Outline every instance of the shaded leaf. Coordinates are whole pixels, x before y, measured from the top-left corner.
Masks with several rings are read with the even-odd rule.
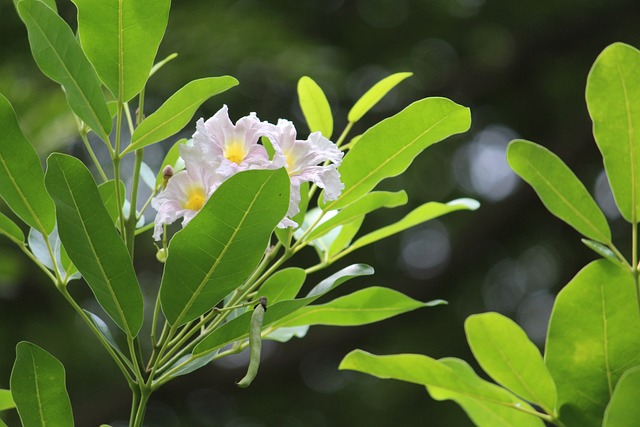
[[[300,290],[306,278],[306,274],[303,269],[295,267],[290,267],[276,272],[261,286],[258,292],[259,296],[265,296],[270,306],[280,301],[294,299]]]
[[[413,73],[408,72],[394,73],[378,82],[365,93],[355,104],[348,113],[348,121],[353,123],[359,120],[385,96],[388,92],[405,79],[413,75]]]
[[[140,329],[143,319],[143,304],[142,295],[128,251],[113,224],[112,220],[103,204],[97,187],[89,170],[78,159],[62,154],[52,154],[47,160],[48,168],[45,180],[46,185],[56,204],[56,212],[60,237],[70,258],[87,282],[99,303],[120,328],[132,336],[136,336]]]
[[[26,342],[19,342],[16,348],[16,359],[12,372],[10,382],[12,395],[22,422],[23,427],[70,427],[74,425],[70,401],[66,389],[66,380],[64,367],[57,359],[47,352],[34,344]]]
[[[23,247],[25,238],[24,234],[20,228],[11,220],[6,216],[0,212],[0,233],[8,238],[18,245]]]
[[[590,239],[609,244],[611,240],[611,233],[605,217],[600,208],[584,186],[575,175],[560,158],[547,149],[537,144],[523,140],[515,140],[510,143],[507,149],[507,160],[512,169],[523,179],[532,186],[544,204],[550,212]]]
[[[338,234],[331,243],[328,250],[325,255],[325,259],[331,259],[350,244],[353,239],[360,229],[364,220],[365,216],[356,217],[356,218],[350,222],[340,227]]]
[[[597,242],[583,238],[581,240],[586,246],[606,259],[618,265],[623,264],[624,266],[624,262],[619,259],[611,249]]]
[[[297,89],[300,106],[306,121],[309,127],[310,132],[320,131],[324,137],[330,140],[333,132],[333,119],[331,109],[328,101],[323,91],[315,81],[305,75],[298,82]]]
[[[286,213],[289,201],[289,180],[285,169],[274,170],[254,170],[237,173],[225,181],[213,194],[195,218],[171,239],[161,285],[160,294],[163,310],[170,324],[176,327],[194,319],[212,308],[230,292],[242,284],[251,274],[262,258],[273,230]]]
[[[28,244],[30,250],[37,259],[46,267],[52,271],[58,270],[64,283],[68,283],[70,280],[79,279],[80,275],[74,265],[69,259],[61,241],[56,226],[47,239],[38,230],[31,229],[28,236]],[[50,247],[53,253],[53,261],[48,248]],[[47,240],[48,240],[49,246],[47,246]]]
[[[335,209],[346,206],[363,196],[375,187],[383,179],[399,175],[407,169],[415,157],[428,147],[454,134],[467,131],[470,125],[470,110],[444,98],[427,98],[412,104],[399,113],[368,129],[346,155],[338,169],[345,187],[340,197],[327,205],[327,209]]]
[[[44,74],[63,86],[67,100],[74,113],[92,129],[106,142],[112,126],[112,121],[106,103],[99,80],[93,68],[66,22],[49,7],[38,0],[23,0],[18,3],[17,9],[20,16],[27,28],[32,54],[37,64]]]
[[[95,68],[99,77],[116,98],[122,102],[127,102],[142,90],[148,78],[160,43],[164,35],[168,20],[170,0],[100,0],[73,0],[78,10],[78,34],[84,51]]]
[[[510,319],[497,313],[485,313],[477,315],[471,315],[465,322],[465,329],[470,347],[476,359],[484,371],[495,381],[524,399],[541,407],[549,414],[553,414],[555,410],[557,394],[554,381],[549,372],[537,347],[528,338],[525,332],[514,322]]]
[[[98,185],[99,193],[103,204],[114,224],[118,221],[118,219],[120,212],[117,202],[115,183],[115,180],[110,180]],[[125,184],[120,180],[120,191],[122,195],[126,194]]]
[[[168,99],[152,114],[147,117],[134,131],[131,143],[122,153],[126,153],[149,145],[165,139],[180,131],[191,119],[197,108],[209,98],[230,88],[237,85],[238,81],[234,78],[229,76],[204,78],[192,81],[180,89]]]
[[[285,327],[276,329],[262,338],[266,339],[279,342],[287,342],[294,338],[303,338],[307,333],[309,329],[308,325],[293,327]]]
[[[15,408],[15,403],[13,400],[10,390],[0,389],[0,411]]]
[[[8,100],[0,94],[0,144],[0,194],[12,211],[26,223],[44,234],[48,234],[53,230],[55,223],[55,207],[44,186],[44,174],[38,157],[35,150],[22,134],[14,111]]]
[[[556,383],[558,394],[558,405],[561,420],[567,425],[601,426],[604,411],[619,378],[627,369],[640,364],[640,318],[638,312],[638,303],[633,279],[628,271],[605,260],[598,260],[587,265],[558,294],[550,320],[546,348],[545,361]]]
[[[640,51],[633,47],[622,43],[614,43],[606,48],[597,58],[587,78],[586,97],[588,109],[593,122],[593,133],[603,157],[606,171],[617,206],[625,219],[630,222],[638,222],[640,217],[640,131],[640,81],[637,77],[640,72]]]
[[[614,392],[605,412],[604,418],[603,427],[627,427],[631,421],[640,419],[640,405],[638,405],[638,397],[640,394],[640,367],[634,367],[625,372],[620,379],[615,388]]]

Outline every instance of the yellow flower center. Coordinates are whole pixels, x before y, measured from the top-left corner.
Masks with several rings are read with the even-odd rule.
[[[199,211],[206,202],[206,195],[203,188],[199,187],[193,187],[188,191],[187,195],[187,199],[185,203],[183,203],[183,208],[190,210]]]
[[[241,141],[235,140],[227,144],[224,151],[224,156],[230,161],[239,164],[243,161],[247,153],[246,153],[244,145]]]

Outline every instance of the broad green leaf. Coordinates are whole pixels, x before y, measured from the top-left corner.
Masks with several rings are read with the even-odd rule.
[[[19,246],[23,246],[24,244],[25,238],[24,234],[20,228],[10,219],[6,216],[0,212],[0,234],[4,235],[15,243]]]
[[[122,102],[128,102],[144,88],[167,25],[170,5],[170,0],[73,0],[78,10],[78,31],[83,50],[95,68],[99,77],[116,98]]]
[[[94,69],[78,43],[72,31],[63,19],[50,8],[39,0],[23,0],[18,3],[18,11],[20,16],[27,28],[32,54],[41,71],[50,78],[63,86],[68,102],[74,113],[92,129],[103,141],[108,141],[108,136],[111,130],[112,122],[100,83]]]
[[[337,209],[348,205],[363,196],[375,187],[383,179],[399,175],[407,169],[415,157],[428,147],[454,134],[464,132],[469,129],[471,119],[469,109],[444,98],[428,98],[413,103],[399,113],[381,122],[367,130],[347,154],[338,169],[345,187],[340,197],[336,200],[327,204],[327,209]]]
[[[413,299],[401,293],[391,289],[382,287],[369,287],[336,299],[325,304],[309,306],[303,308],[277,322],[276,327],[292,327],[310,325],[354,326],[377,322],[388,318],[420,308],[445,303],[440,300],[430,303],[424,303]]]
[[[582,238],[581,240],[586,246],[606,259],[618,265],[625,265],[624,261],[618,258],[614,252],[610,248],[599,243],[594,241]]]
[[[2,420],[1,418],[0,420],[0,427],[7,427],[6,425]]]
[[[18,123],[14,110],[8,100],[0,94],[0,157],[0,194],[10,208],[26,223],[44,234],[48,234],[53,230],[55,223],[55,207],[44,186],[44,174],[38,157],[35,150],[23,135]]]
[[[603,156],[606,171],[617,206],[625,219],[630,222],[640,222],[640,81],[637,77],[640,73],[640,51],[633,47],[622,43],[614,43],[606,48],[597,58],[588,76],[586,91],[587,106],[593,123],[593,132],[599,148]]]
[[[174,170],[174,172],[178,172],[179,168],[177,166],[179,162],[180,156],[179,150],[179,146],[187,142],[187,141],[184,137],[173,144],[165,156],[162,163],[156,176],[156,188],[161,188],[164,180],[163,171],[166,166],[171,166]]]
[[[98,185],[99,192],[102,202],[114,224],[117,222],[120,212],[118,207],[116,193],[115,182],[113,179]],[[120,192],[124,195],[126,191],[124,183],[121,180],[120,185]]]
[[[532,186],[548,210],[553,214],[587,237],[605,244],[611,242],[611,233],[605,217],[600,208],[584,186],[575,175],[560,158],[547,149],[535,143],[523,140],[515,140],[510,143],[507,149],[507,160],[512,169],[523,179]]]
[[[237,85],[238,81],[234,78],[229,76],[204,78],[192,81],[180,89],[168,99],[152,114],[145,119],[134,131],[131,144],[123,151],[126,153],[144,147],[167,138],[180,131],[191,119],[197,108],[209,98],[230,88]]]
[[[350,222],[341,226],[337,235],[333,240],[323,258],[328,260],[331,259],[350,244],[353,239],[360,229],[364,221],[365,215],[357,217]]]
[[[348,113],[348,121],[353,123],[359,120],[385,96],[388,92],[405,79],[413,75],[413,73],[407,72],[401,72],[389,76],[378,82],[365,93],[355,104]]]
[[[317,226],[308,236],[305,240],[310,241],[323,235],[335,227],[348,223],[360,216],[365,215],[373,211],[384,207],[389,208],[405,205],[408,199],[405,191],[393,192],[378,191],[367,194],[343,209],[333,217]]]
[[[294,299],[300,290],[306,278],[306,274],[303,269],[295,267],[290,267],[276,272],[261,286],[258,292],[259,296],[263,296],[267,298],[268,303],[268,307],[280,301]]]
[[[629,368],[640,365],[640,318],[638,312],[638,302],[633,280],[629,271],[606,260],[598,260],[584,267],[558,295],[551,316],[547,339],[545,360],[557,387],[560,419],[568,426],[601,426],[605,408],[621,375]]]
[[[510,319],[497,313],[484,313],[468,317],[465,323],[465,329],[470,347],[478,363],[489,376],[498,383],[522,398],[541,407],[549,414],[553,414],[555,410],[557,394],[555,384],[549,372],[537,347],[528,338],[525,332],[514,322]]]
[[[263,329],[272,325],[277,321],[301,308],[306,306],[314,301],[352,278],[373,274],[373,270],[370,266],[362,264],[356,264],[345,268],[325,279],[313,288],[305,298],[290,300],[285,300],[269,306],[264,318]],[[232,342],[246,338],[248,334],[249,325],[251,317],[251,312],[247,312],[242,315],[224,324],[219,328],[215,330],[196,346],[193,352],[195,356],[206,354]]]
[[[185,228],[174,236],[170,243],[160,290],[160,296],[163,310],[170,324],[176,327],[196,318],[211,309],[230,292],[240,286],[251,274],[262,258],[274,228],[287,212],[289,201],[289,180],[285,169],[273,170],[256,170],[240,172],[227,179],[213,194],[198,214]]]
[[[10,390],[0,389],[0,411],[15,408],[15,403],[13,400]]]
[[[444,362],[438,361],[427,356],[411,354],[403,354],[384,356],[378,356],[359,350],[354,350],[345,356],[338,368],[342,370],[353,370],[366,373],[384,379],[395,379],[427,386],[429,391],[435,390],[436,396],[442,399],[455,397],[475,400],[482,411],[495,411],[498,407],[505,409],[498,412],[504,414],[508,409],[517,414],[519,409],[532,411],[529,405],[504,389],[494,384],[485,381],[476,376],[464,362],[458,361],[455,365],[448,360]],[[509,424],[509,426],[543,426],[542,422],[533,424],[529,421],[523,421],[523,424]],[[514,415],[514,419],[525,420],[524,416],[518,417]],[[469,409],[469,405],[464,405],[465,409]],[[505,425],[504,422],[496,425]],[[497,419],[503,418],[497,415]]]
[[[65,371],[63,365],[53,356],[39,347],[29,342],[19,342],[16,348],[16,360],[11,374],[10,383],[12,395],[22,422],[23,427],[70,427],[74,425],[71,405],[66,389]]]
[[[615,388],[614,392],[605,412],[604,418],[603,427],[626,427],[630,425],[631,420],[640,420],[640,405],[638,405],[638,396],[640,396],[640,367],[634,367],[624,373],[617,384]]]
[[[55,227],[51,234],[46,239],[38,230],[31,228],[28,237],[28,245],[30,250],[37,259],[46,267],[53,272],[56,268],[60,274],[64,283],[68,283],[70,280],[79,279],[80,275],[68,256],[63,246],[58,233],[57,227]],[[53,254],[53,261],[49,249],[50,248]]]
[[[493,403],[478,399],[471,398],[452,391],[431,386],[427,386],[427,389],[432,398],[439,400],[452,400],[459,404],[465,411],[476,426],[497,427],[542,427],[545,425],[541,419],[531,415],[518,411],[512,409],[511,407]],[[462,378],[468,382],[478,387],[494,388],[495,385],[487,382],[478,377],[471,367],[465,362],[459,359],[451,358],[439,359],[440,363],[452,369]]]
[[[45,180],[46,185],[56,204],[56,213],[58,221],[58,232],[70,258],[87,282],[99,303],[120,328],[132,336],[136,336],[140,329],[143,319],[143,304],[142,295],[128,251],[119,235],[107,210],[103,204],[97,187],[89,170],[78,159],[62,154],[52,154],[47,160],[48,168]]]
[[[414,226],[454,211],[463,210],[474,210],[479,207],[479,203],[471,199],[458,199],[445,204],[436,202],[428,202],[413,210],[402,219],[395,223],[372,232],[361,237],[354,242],[340,257],[357,249],[405,230]]]
[[[287,342],[294,338],[303,338],[308,333],[309,327],[308,325],[303,325],[305,326],[279,328],[267,333],[268,334],[263,335],[263,339],[266,339],[279,342]]]
[[[333,119],[331,109],[327,99],[324,93],[320,87],[315,81],[305,75],[298,81],[297,89],[300,106],[309,128],[310,132],[320,131],[325,138],[330,139],[333,132]]]

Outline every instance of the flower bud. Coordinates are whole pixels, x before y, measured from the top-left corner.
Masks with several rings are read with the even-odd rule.
[[[169,179],[174,175],[174,171],[171,165],[167,165],[163,170],[163,189],[165,189],[167,185]]]
[[[156,258],[159,262],[164,263],[166,262],[167,256],[167,250],[163,248],[160,249],[159,248],[156,254]]]

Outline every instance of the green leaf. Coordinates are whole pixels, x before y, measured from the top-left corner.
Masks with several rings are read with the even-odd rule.
[[[74,265],[69,259],[60,239],[56,227],[46,239],[39,231],[31,228],[28,237],[28,245],[30,250],[39,261],[51,271],[57,270],[61,275],[63,283],[68,283],[70,280],[79,279],[80,275]],[[53,253],[53,261],[51,256],[50,249]]]
[[[13,400],[10,390],[0,389],[0,411],[15,408],[15,403]]]
[[[614,43],[606,48],[597,58],[587,78],[586,97],[588,109],[593,122],[593,132],[599,148],[603,156],[606,171],[617,206],[625,219],[630,222],[640,222],[640,131],[640,81],[638,77],[640,70],[640,51],[633,47],[622,43]]]
[[[140,329],[143,319],[143,304],[142,295],[128,251],[113,224],[112,219],[103,204],[97,187],[89,170],[76,158],[61,154],[52,154],[47,160],[48,168],[45,180],[46,185],[56,204],[56,212],[60,237],[70,258],[87,282],[99,303],[120,328],[132,336],[136,336]]]
[[[16,348],[16,360],[11,374],[10,383],[12,393],[23,427],[70,427],[74,425],[70,401],[66,389],[65,380],[65,371],[63,366],[57,359],[47,352],[34,344],[26,342],[19,342]]]
[[[558,294],[550,320],[546,349],[545,360],[557,387],[560,418],[567,426],[601,426],[605,408],[622,373],[632,367],[640,364],[640,320],[634,283],[629,271],[605,260],[599,260],[591,263],[579,272],[563,290]]]
[[[24,234],[20,228],[11,220],[6,216],[0,212],[0,234],[4,235],[15,243],[19,246],[23,246],[25,238]]]
[[[238,81],[234,78],[229,76],[206,78],[195,80],[185,85],[168,99],[152,114],[145,119],[134,131],[131,144],[122,153],[127,153],[165,139],[180,131],[191,119],[197,108],[209,98],[230,88],[237,85]]]
[[[399,175],[407,169],[415,157],[428,147],[454,134],[464,132],[469,129],[471,119],[469,109],[444,98],[427,98],[412,104],[399,113],[381,122],[367,130],[344,158],[338,169],[345,187],[340,197],[327,205],[327,209],[337,209],[348,205],[366,194],[385,178]]]
[[[526,419],[530,418],[537,420],[530,415],[519,413],[519,409],[533,411],[529,405],[504,389],[481,379],[463,361],[457,361],[453,363],[448,358],[441,362],[427,356],[411,354],[403,354],[384,356],[378,356],[359,350],[355,350],[346,355],[338,368],[342,370],[353,370],[366,373],[384,379],[395,379],[427,386],[429,391],[434,393],[438,398],[464,399],[465,402],[473,400],[475,405],[463,405],[467,411],[477,406],[477,412],[494,412],[495,418],[500,419],[510,416],[519,422],[511,424],[500,423],[494,425],[510,426],[541,426],[545,425],[539,420],[535,422]],[[493,425],[487,424],[480,424],[488,427]],[[510,410],[514,414],[507,414]]]
[[[32,54],[37,64],[44,74],[63,86],[68,102],[75,114],[87,124],[102,139],[106,142],[112,126],[112,121],[106,103],[99,80],[91,64],[85,56],[72,31],[63,19],[50,8],[39,0],[23,0],[18,3],[18,12],[27,28]]]
[[[474,210],[479,207],[479,203],[472,199],[458,199],[445,204],[436,202],[429,202],[422,205],[412,211],[399,221],[395,223],[372,232],[365,235],[356,240],[341,256],[367,245],[427,221],[452,212],[462,210]]]
[[[510,143],[507,149],[507,160],[512,169],[523,179],[532,186],[548,210],[553,214],[571,226],[586,237],[606,244],[611,242],[611,233],[605,217],[600,208],[584,186],[575,175],[560,158],[547,149],[535,143],[523,140],[515,140]]]
[[[609,248],[597,242],[583,238],[581,240],[583,244],[606,259],[612,262],[617,265],[625,265],[625,262],[618,258],[614,252]]]
[[[514,426],[521,427],[543,427],[544,423],[539,418],[514,410],[510,407],[492,403],[478,399],[471,398],[452,391],[428,385],[427,389],[432,398],[439,400],[453,400],[461,406],[476,426],[496,427],[500,426],[505,427],[510,427]],[[461,360],[453,358],[445,358],[438,361],[453,370],[463,379],[479,388],[482,387],[492,388],[496,386],[487,382],[478,377],[470,366],[465,362]]]
[[[332,258],[349,245],[362,226],[365,216],[363,215],[356,218],[350,222],[340,227],[339,231],[336,236],[330,244],[328,250],[324,255],[327,260]]]
[[[306,121],[309,127],[310,132],[320,131],[325,138],[330,139],[333,132],[333,119],[331,109],[327,99],[324,93],[320,87],[315,81],[305,75],[298,81],[297,89],[300,105]]]
[[[170,324],[176,327],[196,318],[211,309],[230,292],[240,286],[251,274],[262,258],[273,230],[287,212],[289,201],[289,180],[285,169],[273,170],[254,170],[241,172],[230,177],[216,190],[196,217],[181,231],[174,236],[170,243],[160,290],[160,296],[163,310]]]
[[[118,219],[120,212],[117,202],[115,183],[115,180],[110,180],[105,182],[98,185],[99,192],[102,202],[114,224],[118,221]],[[124,183],[120,180],[120,191],[122,195],[126,192]]]
[[[22,134],[14,111],[8,100],[0,94],[0,144],[0,194],[10,208],[26,223],[44,234],[48,234],[53,230],[55,223],[55,207],[44,186],[44,174],[38,157],[35,150]]]
[[[123,360],[127,360],[127,359],[122,352],[116,340],[108,326],[100,317],[91,312],[87,310],[83,310],[89,317],[93,323],[99,331],[112,348],[123,356]]]
[[[167,153],[162,163],[156,176],[156,188],[161,188],[164,181],[163,171],[166,166],[171,166],[174,170],[174,172],[178,172],[177,164],[180,158],[179,146],[186,143],[188,139],[182,138],[174,143]]]
[[[149,76],[160,43],[164,35],[168,20],[170,0],[73,0],[78,10],[78,31],[83,50],[95,68],[99,77],[116,98],[123,102],[129,101],[143,89]]]
[[[497,313],[484,313],[468,317],[465,323],[465,329],[470,347],[476,359],[484,371],[495,381],[522,398],[541,407],[549,414],[554,414],[555,410],[557,395],[555,384],[548,370],[538,349],[528,338],[525,332],[514,322],[510,319]]]
[[[301,308],[306,306],[314,301],[352,278],[373,274],[373,270],[370,266],[362,264],[356,264],[345,268],[325,279],[313,288],[305,298],[290,300],[285,300],[269,306],[265,314],[263,329],[272,325],[277,321]],[[251,316],[251,312],[245,312],[244,314],[231,320],[215,330],[198,344],[192,353],[196,356],[200,356],[211,352],[225,345],[238,340],[246,338]]]
[[[2,420],[1,418],[0,420],[0,427],[7,427],[6,425]]]
[[[325,304],[309,306],[300,309],[276,323],[276,327],[292,327],[310,325],[354,326],[377,322],[388,318],[420,308],[445,303],[441,300],[430,303],[424,303],[413,299],[401,293],[391,289],[382,287],[369,287],[336,299]]]
[[[367,194],[343,209],[333,217],[318,225],[308,236],[305,240],[310,241],[315,239],[323,235],[339,225],[343,225],[352,221],[360,216],[365,215],[373,211],[384,207],[389,208],[405,205],[408,199],[405,191],[393,192],[378,191]]]
[[[303,269],[295,267],[291,267],[276,272],[261,286],[258,292],[259,296],[263,296],[267,298],[268,304],[270,306],[280,301],[294,299],[300,290],[306,278],[306,274]]]
[[[640,419],[640,405],[638,405],[638,397],[640,394],[640,367],[634,367],[625,372],[621,377],[615,388],[614,392],[605,412],[603,427],[627,427],[631,421]]]
[[[407,78],[413,75],[413,73],[407,72],[402,72],[400,73],[396,73],[385,78],[378,82],[365,93],[355,104],[348,113],[348,121],[354,123],[358,121],[386,95],[390,91],[401,82]]]

